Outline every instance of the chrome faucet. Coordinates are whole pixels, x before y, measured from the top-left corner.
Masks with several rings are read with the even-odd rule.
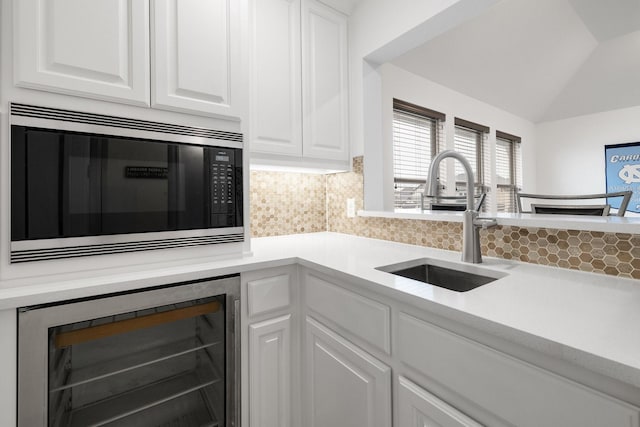
[[[474,177],[471,166],[466,158],[461,154],[452,150],[446,150],[441,152],[433,158],[430,167],[428,185],[431,196],[437,196],[438,190],[437,175],[441,161],[446,158],[453,158],[459,161],[464,168],[467,178],[467,207],[463,215],[462,261],[470,263],[482,263],[482,258],[480,246],[479,228],[486,228],[497,225],[496,219],[486,218],[480,219],[474,205],[475,186]]]

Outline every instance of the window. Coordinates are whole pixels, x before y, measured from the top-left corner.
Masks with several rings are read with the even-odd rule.
[[[445,118],[444,114],[402,101],[394,99],[393,106],[393,154],[394,192],[394,208],[399,209],[415,208],[420,207],[420,194],[424,191],[430,163],[433,157],[437,153],[439,145],[439,139],[442,135],[442,125]]]
[[[488,127],[457,118],[455,118],[454,149],[466,157],[470,164],[474,175],[476,193],[485,192],[490,184],[490,157],[487,144]],[[466,174],[461,162],[455,162],[455,188],[456,194],[461,193],[466,194]],[[482,210],[486,211],[490,205],[490,193],[488,193],[484,204]]]
[[[498,212],[516,212],[515,192],[522,187],[522,177],[521,138],[502,132],[496,131],[496,162],[497,208]]]

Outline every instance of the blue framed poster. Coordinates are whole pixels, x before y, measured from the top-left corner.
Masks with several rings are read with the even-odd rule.
[[[630,143],[610,145],[605,145],[605,156],[606,192],[614,192],[632,190],[633,194],[628,206],[627,212],[631,212],[640,213],[640,142]],[[612,208],[619,208],[622,200],[619,196],[608,200]]]

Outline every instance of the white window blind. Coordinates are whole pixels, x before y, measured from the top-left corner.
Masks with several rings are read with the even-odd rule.
[[[497,208],[498,212],[516,212],[516,207],[515,194],[517,189],[520,189],[522,184],[522,167],[520,138],[499,132],[497,132],[496,143],[496,174],[497,196]]]
[[[434,140],[433,135],[435,128],[434,120],[395,110],[393,116],[394,171],[394,177],[398,180],[420,180],[424,181],[427,175],[428,169],[432,156],[431,147]]]
[[[422,107],[420,107],[394,100],[393,123],[393,159],[394,181],[394,204],[396,209],[416,208],[420,206],[420,195],[424,190],[430,163],[438,145],[438,138],[441,133],[441,120],[436,117],[426,116],[429,112],[439,115],[439,113],[424,109],[424,113],[420,114]]]
[[[476,194],[487,191],[490,175],[484,173],[484,170],[490,171],[490,155],[487,148],[487,144],[488,128],[484,126],[458,119],[456,121],[454,140],[454,150],[464,155],[470,164],[474,175],[475,188]],[[466,194],[466,174],[464,169],[460,162],[455,162],[456,193],[461,193]],[[487,198],[481,210],[486,211],[490,205],[489,194],[487,194]]]
[[[480,144],[481,133],[477,131],[458,126],[456,126],[454,140],[454,150],[464,155],[470,164],[474,175],[474,180],[478,181],[478,170],[477,166],[478,148]],[[455,174],[456,184],[463,188],[466,182],[466,174],[461,162],[455,162]]]

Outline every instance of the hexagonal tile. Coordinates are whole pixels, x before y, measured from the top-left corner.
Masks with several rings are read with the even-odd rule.
[[[599,259],[594,259],[591,263],[594,269],[599,270],[603,270],[606,266],[606,265],[603,260]]]
[[[595,248],[603,248],[606,244],[602,238],[600,238],[594,237],[594,238],[591,242],[592,247]]]
[[[630,263],[633,258],[629,252],[620,252],[616,254],[616,256],[621,263]]]
[[[630,274],[634,269],[633,268],[630,264],[626,263],[621,263],[616,266],[620,273]]]
[[[587,242],[584,242],[579,245],[579,249],[583,252],[590,252],[593,248],[591,244]]]
[[[580,260],[584,262],[585,263],[589,263],[593,260],[593,256],[588,252],[582,252],[579,256]]]
[[[567,244],[568,242],[569,246],[573,246],[577,247],[579,246],[581,242],[579,238],[576,236],[570,236],[567,240]]]
[[[583,242],[589,242],[593,239],[593,235],[589,232],[583,231],[578,235],[579,239]]]
[[[569,258],[573,257],[578,258],[582,252],[578,249],[580,248],[572,247],[570,247],[568,250],[569,254]]]
[[[588,262],[584,262],[579,265],[579,270],[580,270],[588,272],[593,272],[594,270],[593,266]]]
[[[612,275],[615,276],[619,274],[619,270],[615,267],[611,266],[607,266],[604,270],[604,273],[608,275]]]
[[[613,244],[617,243],[618,239],[614,233],[607,233],[603,236],[603,240],[608,244]]]
[[[630,241],[626,240],[619,240],[615,245],[616,248],[620,251],[629,251],[632,247]]]
[[[572,267],[576,267],[576,268],[581,264],[581,260],[576,256],[571,256],[567,260]]]

